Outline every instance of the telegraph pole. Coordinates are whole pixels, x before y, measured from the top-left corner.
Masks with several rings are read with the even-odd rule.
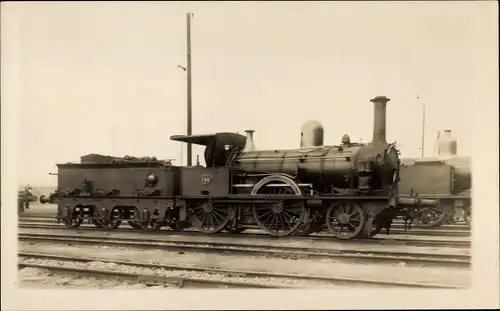
[[[422,119],[422,125],[421,142],[421,156],[423,159],[424,155],[424,151],[425,133],[425,104],[423,104]],[[419,99],[420,98],[418,94],[417,95],[417,99]]]
[[[192,100],[191,87],[192,89],[191,82],[191,42],[191,17],[194,15],[191,13],[187,13],[186,17],[187,25],[187,85],[187,134],[188,136],[192,135]],[[187,166],[192,166],[192,147],[191,143],[187,143]]]

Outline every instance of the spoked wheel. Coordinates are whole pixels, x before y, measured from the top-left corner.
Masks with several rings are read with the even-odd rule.
[[[366,224],[366,215],[364,210],[357,204],[353,202],[343,202],[341,203],[337,203],[333,205],[328,209],[326,217],[326,225],[330,233],[331,233],[336,237],[340,239],[352,239],[360,234]]]
[[[82,224],[83,220],[84,219],[79,219],[77,218],[81,212],[81,207],[77,206],[73,211],[72,216],[72,218],[68,219],[63,219],[62,222],[67,228],[76,228],[80,226]]]
[[[423,208],[420,212],[417,221],[418,226],[421,227],[427,228],[440,226],[448,215],[443,208]]]
[[[305,213],[305,208],[303,203],[283,200],[274,203],[254,205],[253,210],[254,218],[261,229],[275,236],[284,236],[293,234],[299,227],[301,225],[302,219]]]
[[[276,201],[264,204],[255,204],[252,209],[253,215],[255,220],[261,229],[275,236],[284,236],[293,234],[302,224],[303,220],[306,215],[305,203],[303,201],[291,200],[276,200]],[[252,191],[251,195],[265,194],[274,199],[282,195],[294,195],[301,196],[302,192],[296,183],[288,177],[280,176],[268,176],[257,183]]]
[[[196,229],[201,232],[208,234],[212,234],[217,233],[225,229],[229,222],[232,211],[230,206],[222,204],[213,203],[206,201],[197,204],[193,206],[192,210],[192,214],[190,218],[191,222]]]

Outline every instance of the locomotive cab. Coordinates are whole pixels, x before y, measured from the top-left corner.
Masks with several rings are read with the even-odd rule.
[[[171,136],[171,140],[205,146],[204,159],[207,167],[223,167],[227,164],[231,154],[241,150],[245,147],[246,137],[236,133],[214,133],[216,134],[196,135],[177,135]]]
[[[246,140],[245,136],[235,133],[215,133],[217,134],[197,135],[176,135],[171,137],[171,140],[200,145],[205,146],[204,158],[205,158],[206,167],[199,166],[185,167],[181,167],[181,194],[185,197],[223,197],[230,194],[230,170],[227,164],[231,162],[231,157],[244,148]]]

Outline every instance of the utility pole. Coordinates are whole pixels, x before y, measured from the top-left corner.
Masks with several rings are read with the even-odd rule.
[[[421,156],[423,159],[424,155],[424,151],[425,135],[425,104],[423,104],[422,119],[422,125],[421,142]],[[417,100],[420,98],[418,94],[417,95]]]
[[[194,15],[191,13],[187,13],[186,17],[187,21],[187,134],[188,136],[192,135],[192,109],[191,72],[192,67],[191,62],[191,17]],[[191,143],[187,143],[187,166],[192,166],[192,147]]]
[[[438,145],[440,137],[440,132],[438,129],[437,134],[437,135],[434,147],[433,153],[433,157],[439,156],[438,155],[437,153],[438,149]]]

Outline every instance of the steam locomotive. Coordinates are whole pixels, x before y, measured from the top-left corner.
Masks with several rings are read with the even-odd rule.
[[[273,236],[306,235],[326,228],[332,235],[340,239],[352,239],[358,237],[370,237],[386,227],[388,231],[393,218],[412,209],[436,205],[438,201],[411,196],[401,196],[398,191],[400,166],[399,152],[395,145],[386,141],[386,104],[390,99],[380,95],[370,100],[374,105],[374,126],[372,143],[352,143],[348,135],[344,135],[340,145],[323,146],[323,127],[318,122],[308,122],[302,128],[300,149],[286,150],[258,150],[254,145],[253,130],[246,131],[246,136],[227,132],[208,135],[173,135],[171,140],[205,146],[204,155],[206,166],[181,167],[155,158],[117,158],[91,154],[81,157],[81,163],[58,164],[58,189],[48,197],[40,197],[40,203],[54,203],[58,205],[57,219],[68,227],[78,227],[85,219],[98,227],[117,228],[124,220],[137,229],[159,229],[165,226],[177,230],[193,227],[206,235],[223,231],[240,232],[255,225]]]
[[[445,130],[443,135],[438,135],[437,144],[437,156],[430,158],[406,158],[401,159],[400,175],[402,180],[399,186],[400,194],[408,194],[415,193],[422,197],[439,200],[439,208],[430,209],[426,208],[419,210],[419,215],[416,217],[419,221],[419,226],[426,227],[430,227],[437,226],[446,222],[451,221],[461,212],[463,220],[470,224],[471,214],[471,157],[457,156],[457,143],[451,134],[451,130]]]

